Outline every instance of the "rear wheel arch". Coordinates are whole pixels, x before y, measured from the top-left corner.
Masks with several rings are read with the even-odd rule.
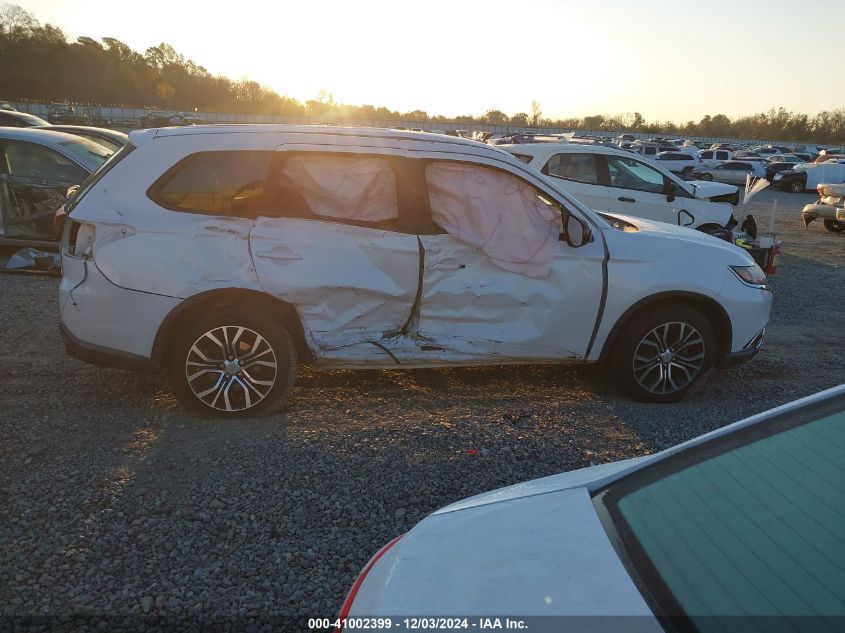
[[[642,299],[627,309],[613,326],[605,341],[599,359],[600,363],[608,359],[616,343],[618,336],[624,329],[626,325],[643,313],[658,307],[676,305],[681,304],[698,310],[709,320],[716,332],[718,344],[718,356],[721,357],[730,352],[733,334],[730,318],[725,310],[718,302],[711,298],[697,293],[680,291],[673,291],[655,294]]]
[[[313,357],[307,343],[301,319],[294,306],[277,298],[262,292],[240,288],[223,288],[200,293],[185,300],[176,307],[166,316],[158,330],[153,346],[152,357],[160,365],[166,357],[169,342],[181,323],[198,315],[218,307],[235,305],[247,309],[263,309],[279,313],[279,322],[286,328],[294,342],[298,357],[303,360],[309,360]]]

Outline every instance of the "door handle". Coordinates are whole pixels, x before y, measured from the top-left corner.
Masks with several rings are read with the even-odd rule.
[[[628,202],[632,203],[637,201],[633,198],[623,196],[618,198],[618,200],[622,202]]]
[[[298,254],[286,247],[278,247],[278,246],[268,251],[257,252],[256,256],[261,258],[273,260],[286,261],[302,260],[302,256]]]
[[[430,267],[430,270],[436,270],[453,271],[466,268],[465,264],[458,263],[453,260],[443,260],[445,261],[433,263]]]

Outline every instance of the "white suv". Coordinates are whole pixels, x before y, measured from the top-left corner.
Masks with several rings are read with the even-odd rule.
[[[738,187],[718,183],[684,180],[651,160],[620,149],[596,146],[587,147],[564,143],[535,143],[520,145],[509,145],[501,147],[544,174],[591,209],[601,212],[620,213],[697,229],[707,232],[716,232],[736,225],[731,204],[738,204]],[[691,165],[700,165],[695,161],[691,161]]]
[[[750,359],[760,346],[773,299],[762,272],[744,250],[699,232],[631,218],[604,220],[532,169],[501,149],[458,138],[378,129],[257,125],[171,128],[132,132],[129,144],[82,186],[71,205],[62,243],[63,275],[60,292],[60,324],[67,351],[92,363],[153,372],[166,368],[178,400],[196,414],[232,417],[272,413],[280,408],[294,383],[298,362],[311,361],[316,367],[397,368],[516,363],[606,361],[618,385],[636,399],[661,402],[678,400],[713,367]]]

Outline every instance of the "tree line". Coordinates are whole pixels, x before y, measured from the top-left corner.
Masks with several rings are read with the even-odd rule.
[[[374,105],[352,105],[336,103],[332,95],[323,89],[314,99],[301,102],[251,80],[233,80],[221,75],[213,75],[206,68],[180,54],[170,44],[162,43],[139,53],[115,38],[105,37],[99,40],[81,36],[71,43],[58,26],[42,24],[29,12],[17,5],[3,4],[0,11],[0,99],[16,101],[56,101],[108,106],[141,107],[254,114],[298,116],[335,121],[397,120],[451,124],[511,125],[615,132],[624,131],[677,136],[728,137],[845,144],[845,108],[821,112],[812,116],[777,108],[732,120],[723,114],[708,115],[696,122],[648,121],[638,112],[610,116],[605,114],[559,119],[543,117],[539,103],[533,100],[529,111],[510,115],[492,108],[483,114],[447,117],[420,110],[401,112]]]

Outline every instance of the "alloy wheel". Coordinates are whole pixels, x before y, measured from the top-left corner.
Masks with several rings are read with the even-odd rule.
[[[668,394],[682,390],[695,380],[704,365],[706,352],[704,338],[698,330],[690,324],[682,322],[667,322],[648,332],[640,341],[635,350],[632,365],[635,379],[643,389],[655,394]]]
[[[251,329],[241,326],[218,326],[202,334],[190,348],[185,361],[185,374],[188,385],[195,396],[206,405],[217,410],[230,412],[250,409],[265,399],[276,383],[278,371],[276,354],[267,339]]]

